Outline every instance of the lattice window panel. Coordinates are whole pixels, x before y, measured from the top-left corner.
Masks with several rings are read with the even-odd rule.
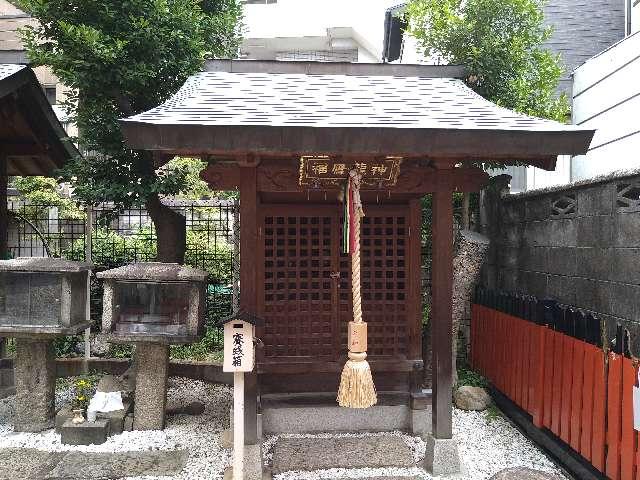
[[[551,217],[561,217],[574,216],[576,212],[577,205],[576,194],[565,194],[553,199],[551,203]]]
[[[265,357],[302,356],[312,356],[317,358],[333,356],[334,334],[333,330],[331,286],[332,254],[340,246],[332,244],[332,232],[336,219],[328,216],[313,217],[307,216],[266,216],[264,223],[264,308],[265,325],[264,330]]]
[[[640,182],[635,182],[631,183],[622,183],[617,185],[616,194],[616,204],[619,211],[631,211],[635,212],[640,210]]]
[[[368,324],[368,355],[373,356],[406,356],[408,349],[408,318],[407,311],[408,279],[406,273],[408,254],[408,228],[406,216],[372,216],[368,214],[363,220],[361,235],[362,250],[361,255],[361,286],[363,310],[363,318]],[[347,255],[340,255],[340,266],[339,311],[342,345],[346,352],[347,326],[352,317],[351,278],[351,258]]]

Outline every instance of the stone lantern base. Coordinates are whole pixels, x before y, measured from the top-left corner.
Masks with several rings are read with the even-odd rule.
[[[169,346],[166,344],[141,342],[136,344],[135,358],[136,378],[133,430],[163,430],[165,423],[166,394],[167,388],[169,364]]]
[[[16,409],[14,423],[14,429],[18,432],[37,432],[54,427],[55,403],[55,385],[56,379],[55,352],[52,339],[18,338],[16,344],[15,374],[16,392]]]

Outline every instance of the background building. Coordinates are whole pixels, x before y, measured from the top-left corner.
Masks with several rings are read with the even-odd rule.
[[[244,38],[241,48],[241,57],[246,59],[320,61],[361,62],[381,62],[383,42],[385,9],[397,2],[393,0],[351,0],[347,1],[331,0],[250,0],[244,2],[245,22]]]

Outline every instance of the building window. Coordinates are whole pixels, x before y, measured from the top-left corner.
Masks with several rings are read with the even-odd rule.
[[[47,99],[51,105],[55,105],[57,103],[56,96],[56,86],[54,85],[45,85],[43,88]]]
[[[319,51],[299,51],[277,52],[276,56],[276,60],[283,61],[306,61],[329,62],[358,62],[358,52],[357,48],[352,50]]]

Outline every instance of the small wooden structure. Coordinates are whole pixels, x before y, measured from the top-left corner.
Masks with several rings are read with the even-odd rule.
[[[203,175],[214,190],[240,190],[241,226],[241,309],[263,317],[266,323],[255,332],[265,345],[258,353],[256,375],[246,375],[246,442],[256,442],[256,415],[260,393],[336,391],[346,355],[347,324],[351,319],[350,258],[341,253],[342,211],[338,196],[347,171],[354,167],[364,173],[362,195],[365,213],[361,232],[363,317],[369,326],[369,359],[378,390],[405,393],[407,401],[418,392],[423,364],[421,356],[421,196],[433,194],[432,332],[433,338],[433,436],[444,439],[452,437],[452,340],[451,336],[453,228],[452,193],[480,191],[488,175],[474,165],[488,160],[517,161],[552,170],[558,154],[581,154],[587,150],[593,131],[514,113],[484,100],[458,80],[465,74],[460,67],[289,62],[215,61],[208,63],[208,71],[191,77],[180,91],[165,104],[121,122],[129,147],[154,151],[159,164],[176,155],[197,155],[210,161]]]
[[[8,213],[7,208],[7,186],[8,176],[30,176],[39,175],[48,176],[68,160],[80,154],[71,141],[65,140],[67,136],[46,97],[33,71],[25,65],[0,64],[0,259],[6,258],[7,252]]]

